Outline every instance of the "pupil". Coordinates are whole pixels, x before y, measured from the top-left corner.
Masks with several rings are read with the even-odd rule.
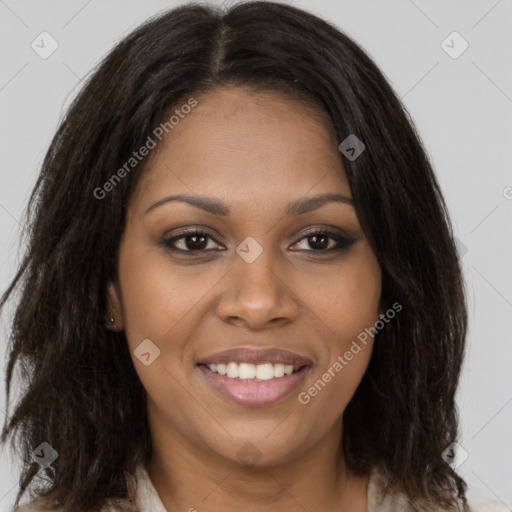
[[[314,240],[312,244],[310,243],[311,247],[315,248],[320,249],[325,249],[328,245],[328,240],[327,242],[328,237],[321,235],[313,235],[309,237],[311,238],[310,239]],[[318,244],[318,239],[323,240],[324,243],[319,244],[320,246],[319,248],[318,245],[315,247],[315,244]]]
[[[206,241],[206,237],[202,235],[194,235],[187,237],[187,241],[186,245],[188,249],[193,249],[191,250],[198,249],[204,249],[206,245],[204,242]],[[202,243],[199,243],[199,247],[197,244],[196,246],[198,238],[202,240]],[[188,243],[189,240],[192,239],[195,241],[192,244]]]

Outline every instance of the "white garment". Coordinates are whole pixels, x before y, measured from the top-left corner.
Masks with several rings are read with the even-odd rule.
[[[172,512],[165,509],[155,488],[152,483],[144,466],[140,464],[137,468],[134,476],[129,483],[131,491],[135,497],[137,509],[131,509],[135,512]],[[367,492],[368,504],[368,512],[409,512],[408,499],[401,493],[391,496],[382,496],[380,490],[383,483],[383,477],[375,468],[370,475]],[[501,502],[493,501],[474,506],[470,503],[472,512],[512,512],[512,507],[508,507]],[[14,512],[49,512],[44,506],[44,501],[41,497],[28,504],[22,506]],[[120,508],[113,504],[105,507],[101,512],[119,512]],[[194,507],[190,507],[190,512],[194,511]]]

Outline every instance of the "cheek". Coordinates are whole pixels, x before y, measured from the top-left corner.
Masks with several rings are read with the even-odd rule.
[[[368,246],[362,246],[359,251],[355,251],[346,258],[341,265],[335,266],[327,272],[312,274],[302,281],[300,295],[306,298],[304,302],[312,313],[311,318],[317,323],[319,331],[337,354],[342,353],[349,348],[352,341],[367,328],[374,325],[379,318],[379,310],[381,294],[381,271],[377,261]]]
[[[354,355],[350,361],[343,359],[343,363],[334,358],[325,367],[319,368],[314,378],[310,381],[309,386],[302,390],[297,398],[302,407],[303,412],[309,414],[310,417],[315,418],[314,422],[318,431],[323,431],[327,427],[335,423],[343,414],[348,404],[354,395],[365,373],[371,354],[371,347],[370,343],[365,347],[361,346],[361,351]]]
[[[134,249],[120,254],[120,277],[122,288],[126,335],[130,345],[147,337],[164,346],[166,338],[181,339],[177,334],[184,326],[203,296],[216,282],[215,276],[198,272],[198,267],[191,266],[179,268],[168,261],[160,248],[145,250]]]
[[[131,355],[136,371],[147,393],[150,405],[155,403],[157,408],[149,407],[151,411],[167,415],[168,411],[186,408],[188,396],[183,393],[182,383],[186,380],[189,369],[178,363],[182,357],[184,345],[195,321],[194,309],[203,294],[198,290],[198,286],[206,287],[208,283],[201,284],[199,278],[193,276],[193,270],[183,272],[173,267],[158,248],[140,248],[135,244],[130,247],[127,242],[124,250],[121,246],[119,265],[119,274],[123,298],[123,310],[125,325],[125,332]],[[144,353],[151,354],[145,361],[137,356]],[[170,414],[165,420],[169,422],[175,421]],[[145,347],[143,352],[139,347]]]
[[[367,245],[346,259],[343,264],[333,269],[328,275],[314,276],[316,286],[311,282],[303,283],[310,291],[308,305],[313,313],[312,320],[317,320],[318,332],[323,338],[325,349],[319,353],[320,360],[311,387],[305,390],[306,395],[304,402],[309,400],[324,411],[333,421],[344,409],[355,392],[369,364],[373,347],[373,339],[369,328],[374,326],[379,318],[379,309],[381,293],[381,271],[377,261]]]

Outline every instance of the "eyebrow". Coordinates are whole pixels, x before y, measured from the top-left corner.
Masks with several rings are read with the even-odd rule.
[[[210,213],[223,216],[229,216],[231,211],[228,205],[220,200],[214,198],[206,197],[182,195],[172,195],[161,199],[152,205],[146,210],[145,215],[151,211],[169,202],[184,202]],[[326,193],[324,194],[295,201],[288,204],[286,208],[286,212],[287,216],[298,215],[315,210],[330,202],[334,202],[346,204],[353,206],[353,202],[351,198],[342,194]]]

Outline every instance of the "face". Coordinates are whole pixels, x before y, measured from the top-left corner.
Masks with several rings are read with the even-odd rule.
[[[125,231],[120,244],[118,282],[109,286],[109,306],[117,330],[125,330],[134,365],[147,393],[151,434],[209,456],[242,462],[245,449],[258,464],[286,462],[324,439],[339,439],[344,410],[365,373],[372,352],[372,337],[355,349],[357,337],[380,318],[381,270],[356,216],[337,141],[324,115],[318,110],[278,94],[254,93],[237,88],[216,90],[197,98],[198,104],[153,151],[128,206]],[[176,195],[210,199],[199,206],[169,198]],[[341,197],[339,201],[307,202],[326,193]],[[243,383],[236,374],[249,380]]]

